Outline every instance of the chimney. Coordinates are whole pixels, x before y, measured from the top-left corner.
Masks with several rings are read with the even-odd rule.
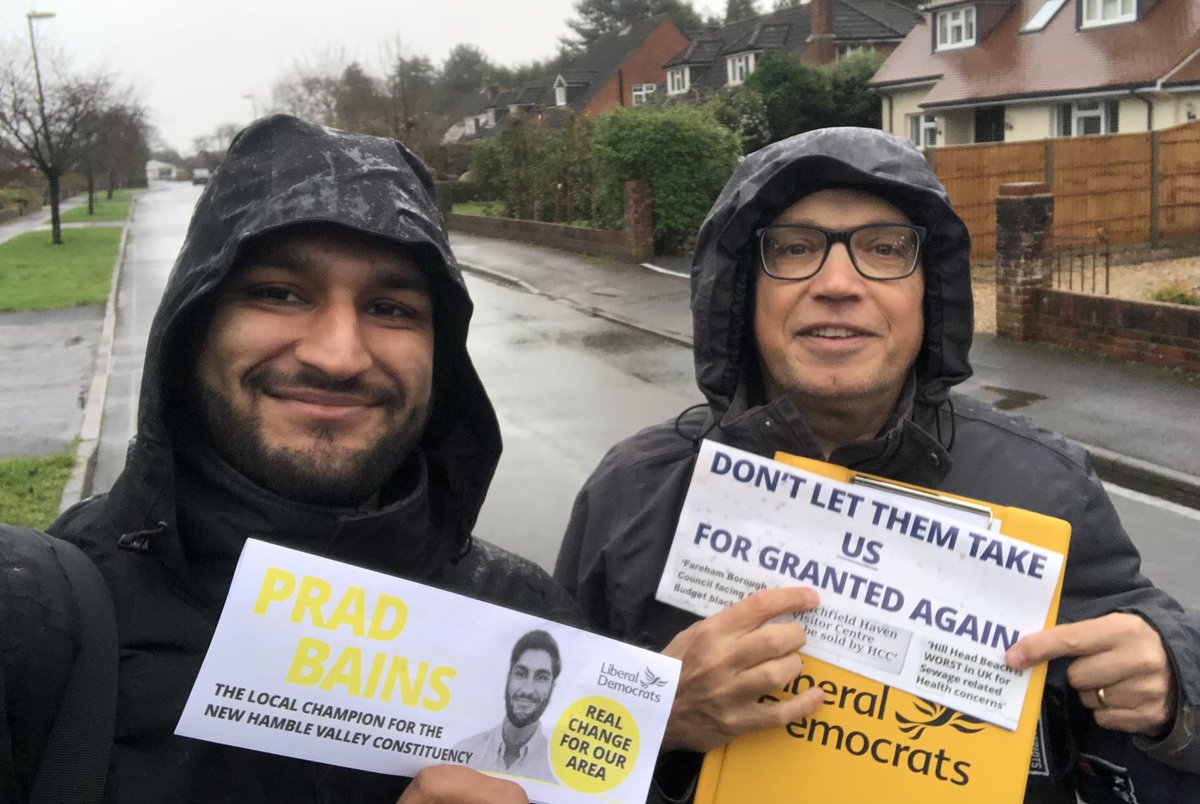
[[[810,34],[808,40],[810,54],[806,53],[806,62],[817,64],[829,64],[836,61],[836,45],[833,28],[832,0],[812,0],[809,4],[810,12]]]
[[[501,93],[505,90],[502,84],[492,84],[487,87],[487,96],[490,104],[495,102]]]

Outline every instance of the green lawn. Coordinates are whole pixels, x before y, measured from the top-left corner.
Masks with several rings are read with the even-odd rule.
[[[112,270],[115,262],[122,231],[120,227],[63,229],[63,244],[53,246],[49,231],[36,231],[27,233],[0,244],[0,312],[47,309],[103,303],[107,300]]]
[[[49,456],[0,460],[0,522],[44,529],[56,518],[64,487],[70,475],[74,462],[74,449]]]
[[[130,209],[136,190],[132,189],[121,189],[115,191],[113,200],[106,199],[107,190],[95,192],[95,211],[93,215],[87,215],[87,200],[85,191],[82,205],[62,214],[61,218],[62,222],[125,221],[129,216]]]

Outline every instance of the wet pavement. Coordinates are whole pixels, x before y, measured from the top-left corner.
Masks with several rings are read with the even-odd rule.
[[[123,467],[128,443],[136,431],[137,402],[146,343],[151,322],[168,275],[184,239],[191,212],[203,188],[186,183],[156,183],[139,196],[126,243],[125,260],[119,283],[116,309],[118,322],[108,378],[108,386],[91,490],[97,492],[109,489]]]
[[[91,379],[94,355],[102,324],[104,309],[102,305],[90,305],[85,307],[0,314],[0,377],[4,377],[4,392],[0,394],[0,458],[48,455],[66,450],[78,433],[82,416],[82,400]],[[0,225],[0,242],[49,226],[50,212],[46,209]],[[82,203],[78,197],[62,204],[63,212]]]
[[[66,450],[78,433],[82,417],[83,395],[91,379],[94,355],[103,320],[104,308],[98,304],[84,307],[45,311],[0,314],[0,376],[4,377],[5,392],[0,394],[0,458],[48,455]]]

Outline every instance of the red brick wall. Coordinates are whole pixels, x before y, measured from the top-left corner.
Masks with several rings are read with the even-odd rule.
[[[689,40],[671,20],[664,20],[650,35],[639,48],[630,55],[620,68],[620,75],[614,74],[591,99],[581,112],[585,115],[597,115],[621,105],[632,107],[632,87],[636,84],[650,83],[661,85],[667,80],[663,64],[686,47]],[[658,89],[665,94],[665,86]]]
[[[650,184],[644,180],[626,181],[624,188],[624,205],[625,231],[629,250],[635,261],[640,262],[652,259],[654,255],[653,193]]]
[[[1154,302],[1135,302],[1048,289],[1036,290],[1034,326],[1037,340],[1104,354],[1128,360],[1181,369],[1200,376],[1200,308]]]
[[[450,230],[485,236],[533,243],[575,252],[637,262],[644,258],[631,253],[631,248],[624,232],[503,218],[455,214],[445,214],[447,225]]]

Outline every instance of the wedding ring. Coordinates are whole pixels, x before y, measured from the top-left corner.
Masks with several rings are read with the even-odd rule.
[[[1111,708],[1111,704],[1106,699],[1105,689],[1101,687],[1096,689],[1096,695],[1100,705],[1101,709],[1106,710]]]

